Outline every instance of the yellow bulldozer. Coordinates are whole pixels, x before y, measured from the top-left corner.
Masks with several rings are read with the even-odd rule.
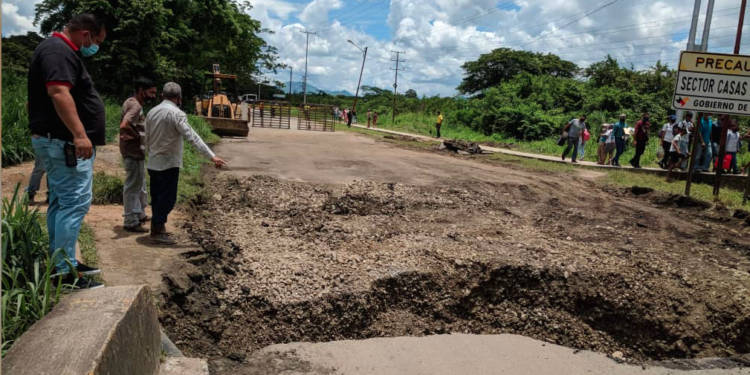
[[[248,123],[247,110],[242,109],[243,105],[237,90],[236,79],[236,75],[226,74],[221,73],[218,64],[214,64],[212,73],[205,73],[205,81],[201,95],[195,100],[196,114],[204,118],[209,124],[214,132],[221,136],[238,136],[247,137],[249,130]]]

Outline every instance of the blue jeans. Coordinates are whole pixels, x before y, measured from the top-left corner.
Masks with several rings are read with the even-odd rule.
[[[41,137],[32,139],[32,144],[37,155],[42,155],[47,172],[50,195],[50,201],[47,213],[47,221],[49,237],[49,251],[52,256],[57,249],[64,249],[58,258],[52,260],[55,264],[58,273],[67,273],[75,271],[69,268],[68,261],[76,268],[75,248],[81,224],[91,205],[94,157],[87,160],[78,157],[77,167],[67,167],[63,148],[66,141]]]
[[[46,172],[46,168],[44,162],[44,158],[41,154],[36,154],[34,167],[29,180],[29,184],[25,190],[29,195],[31,197],[35,196],[41,185],[41,181]],[[49,191],[49,185],[48,188]]]
[[[728,155],[731,155],[731,160],[730,167],[731,173],[735,174],[739,174],[739,169],[737,165],[737,152],[727,152]]]
[[[698,151],[695,156],[695,165],[694,170],[701,170],[706,172],[710,170],[710,167],[713,160],[712,155],[712,148],[710,144],[706,144],[706,146],[699,146]]]
[[[624,148],[625,144],[624,139],[621,137],[616,137],[615,139],[616,151],[615,157],[614,157],[613,162],[614,166],[619,164],[619,159],[623,152],[624,152]]]
[[[585,155],[585,148],[586,142],[581,138],[579,138],[578,150],[578,158],[579,160],[583,160]]]

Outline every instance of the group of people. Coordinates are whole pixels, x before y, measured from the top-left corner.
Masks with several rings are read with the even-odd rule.
[[[349,109],[344,109],[342,110],[338,107],[333,107],[333,115],[336,122],[339,122],[343,120],[347,122],[347,126],[350,127],[352,123],[357,123],[357,118],[356,111]],[[372,110],[368,109],[366,114],[367,118],[367,127],[370,128],[371,126],[376,127],[379,116],[377,112]]]
[[[671,180],[672,171],[676,168],[685,169],[688,163],[688,158],[694,154],[694,172],[708,172],[720,168],[728,169],[729,173],[738,174],[743,173],[748,166],[740,169],[737,164],[737,154],[741,148],[741,140],[750,138],[750,132],[742,136],[739,133],[739,127],[736,120],[730,120],[726,141],[726,161],[719,161],[718,157],[722,126],[719,120],[712,119],[710,113],[702,114],[699,126],[694,130],[698,136],[695,152],[690,152],[690,136],[694,131],[693,114],[688,112],[678,124],[676,115],[670,115],[658,134],[661,157],[658,164],[661,168],[668,170],[667,179]],[[651,125],[650,114],[646,112],[636,123],[634,128],[630,128],[626,121],[627,117],[624,113],[619,116],[619,121],[611,124],[603,124],[598,139],[597,164],[621,167],[619,160],[624,151],[627,138],[632,136],[635,154],[629,163],[633,168],[641,168],[641,158],[645,151],[649,140]],[[569,121],[564,128],[561,141],[565,141],[567,145],[562,155],[562,160],[566,159],[568,153],[572,150],[572,162],[576,163],[576,155],[580,161],[583,157],[583,151],[590,135],[585,116]]]
[[[28,77],[28,100],[29,124],[36,161],[29,189],[38,189],[34,184],[46,171],[49,203],[46,217],[49,237],[49,251],[58,276],[63,283],[77,289],[92,289],[104,286],[88,277],[101,273],[99,269],[85,265],[75,258],[75,248],[82,222],[90,207],[92,199],[93,169],[97,146],[106,145],[105,128],[106,117],[104,104],[84,63],[84,59],[97,53],[107,34],[106,27],[96,15],[82,14],[72,18],[62,32],[56,32],[39,44],[32,57]],[[140,78],[135,81],[134,95],[126,100],[122,108],[120,128],[120,146],[126,178],[124,185],[124,230],[139,233],[150,232],[149,238],[154,244],[172,245],[177,243],[166,229],[167,219],[176,202],[178,183],[183,154],[183,140],[187,140],[220,169],[227,163],[214,154],[189,125],[186,114],[181,110],[182,96],[180,84],[169,82],[163,86],[162,101],[145,116],[143,106],[156,100],[156,84],[149,79]],[[152,218],[145,213],[148,201],[146,171],[150,178]],[[143,225],[150,220],[150,230]]]

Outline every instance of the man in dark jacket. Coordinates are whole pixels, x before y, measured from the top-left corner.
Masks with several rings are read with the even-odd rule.
[[[642,119],[637,122],[635,126],[634,133],[634,144],[636,148],[634,157],[630,161],[631,166],[634,168],[641,169],[640,159],[645,150],[646,146],[648,142],[650,125],[650,120],[649,113],[647,112],[643,114]]]

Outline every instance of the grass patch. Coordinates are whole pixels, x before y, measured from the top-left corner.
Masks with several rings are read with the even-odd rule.
[[[185,142],[184,147],[183,164],[183,168],[180,173],[180,177],[178,185],[178,191],[177,204],[189,202],[201,194],[203,185],[201,169],[204,164],[208,164],[211,162],[204,157],[189,143]],[[192,115],[188,115],[188,120],[190,124],[199,136],[209,145],[216,143],[221,139],[212,132],[208,123],[203,119],[197,116]]]
[[[99,258],[96,249],[96,238],[94,230],[91,226],[84,222],[82,223],[78,239],[83,263],[90,266],[97,266],[99,262]]]
[[[2,355],[4,356],[13,344],[29,327],[49,313],[58,301],[63,287],[53,282],[51,277],[54,271],[54,265],[50,261],[48,251],[48,238],[42,224],[43,219],[36,208],[29,208],[26,194],[19,194],[20,185],[16,185],[14,193],[10,199],[4,197],[2,207],[2,310]]]
[[[108,174],[102,170],[94,174],[93,179],[93,204],[103,205],[104,204],[123,204],[123,194],[124,184],[121,178],[117,176]]]
[[[657,191],[674,194],[684,194],[685,186],[685,181],[666,182],[665,177],[639,173],[630,173],[626,171],[620,171],[614,170],[607,173],[605,177],[600,178],[597,182],[605,185],[629,188],[635,186],[652,188]],[[737,209],[745,209],[742,204],[743,196],[742,192],[732,190],[727,188],[722,188],[720,194],[718,201],[730,208]],[[713,194],[713,185],[698,183],[694,182],[691,187],[691,197],[703,201],[711,203],[715,202]]]

